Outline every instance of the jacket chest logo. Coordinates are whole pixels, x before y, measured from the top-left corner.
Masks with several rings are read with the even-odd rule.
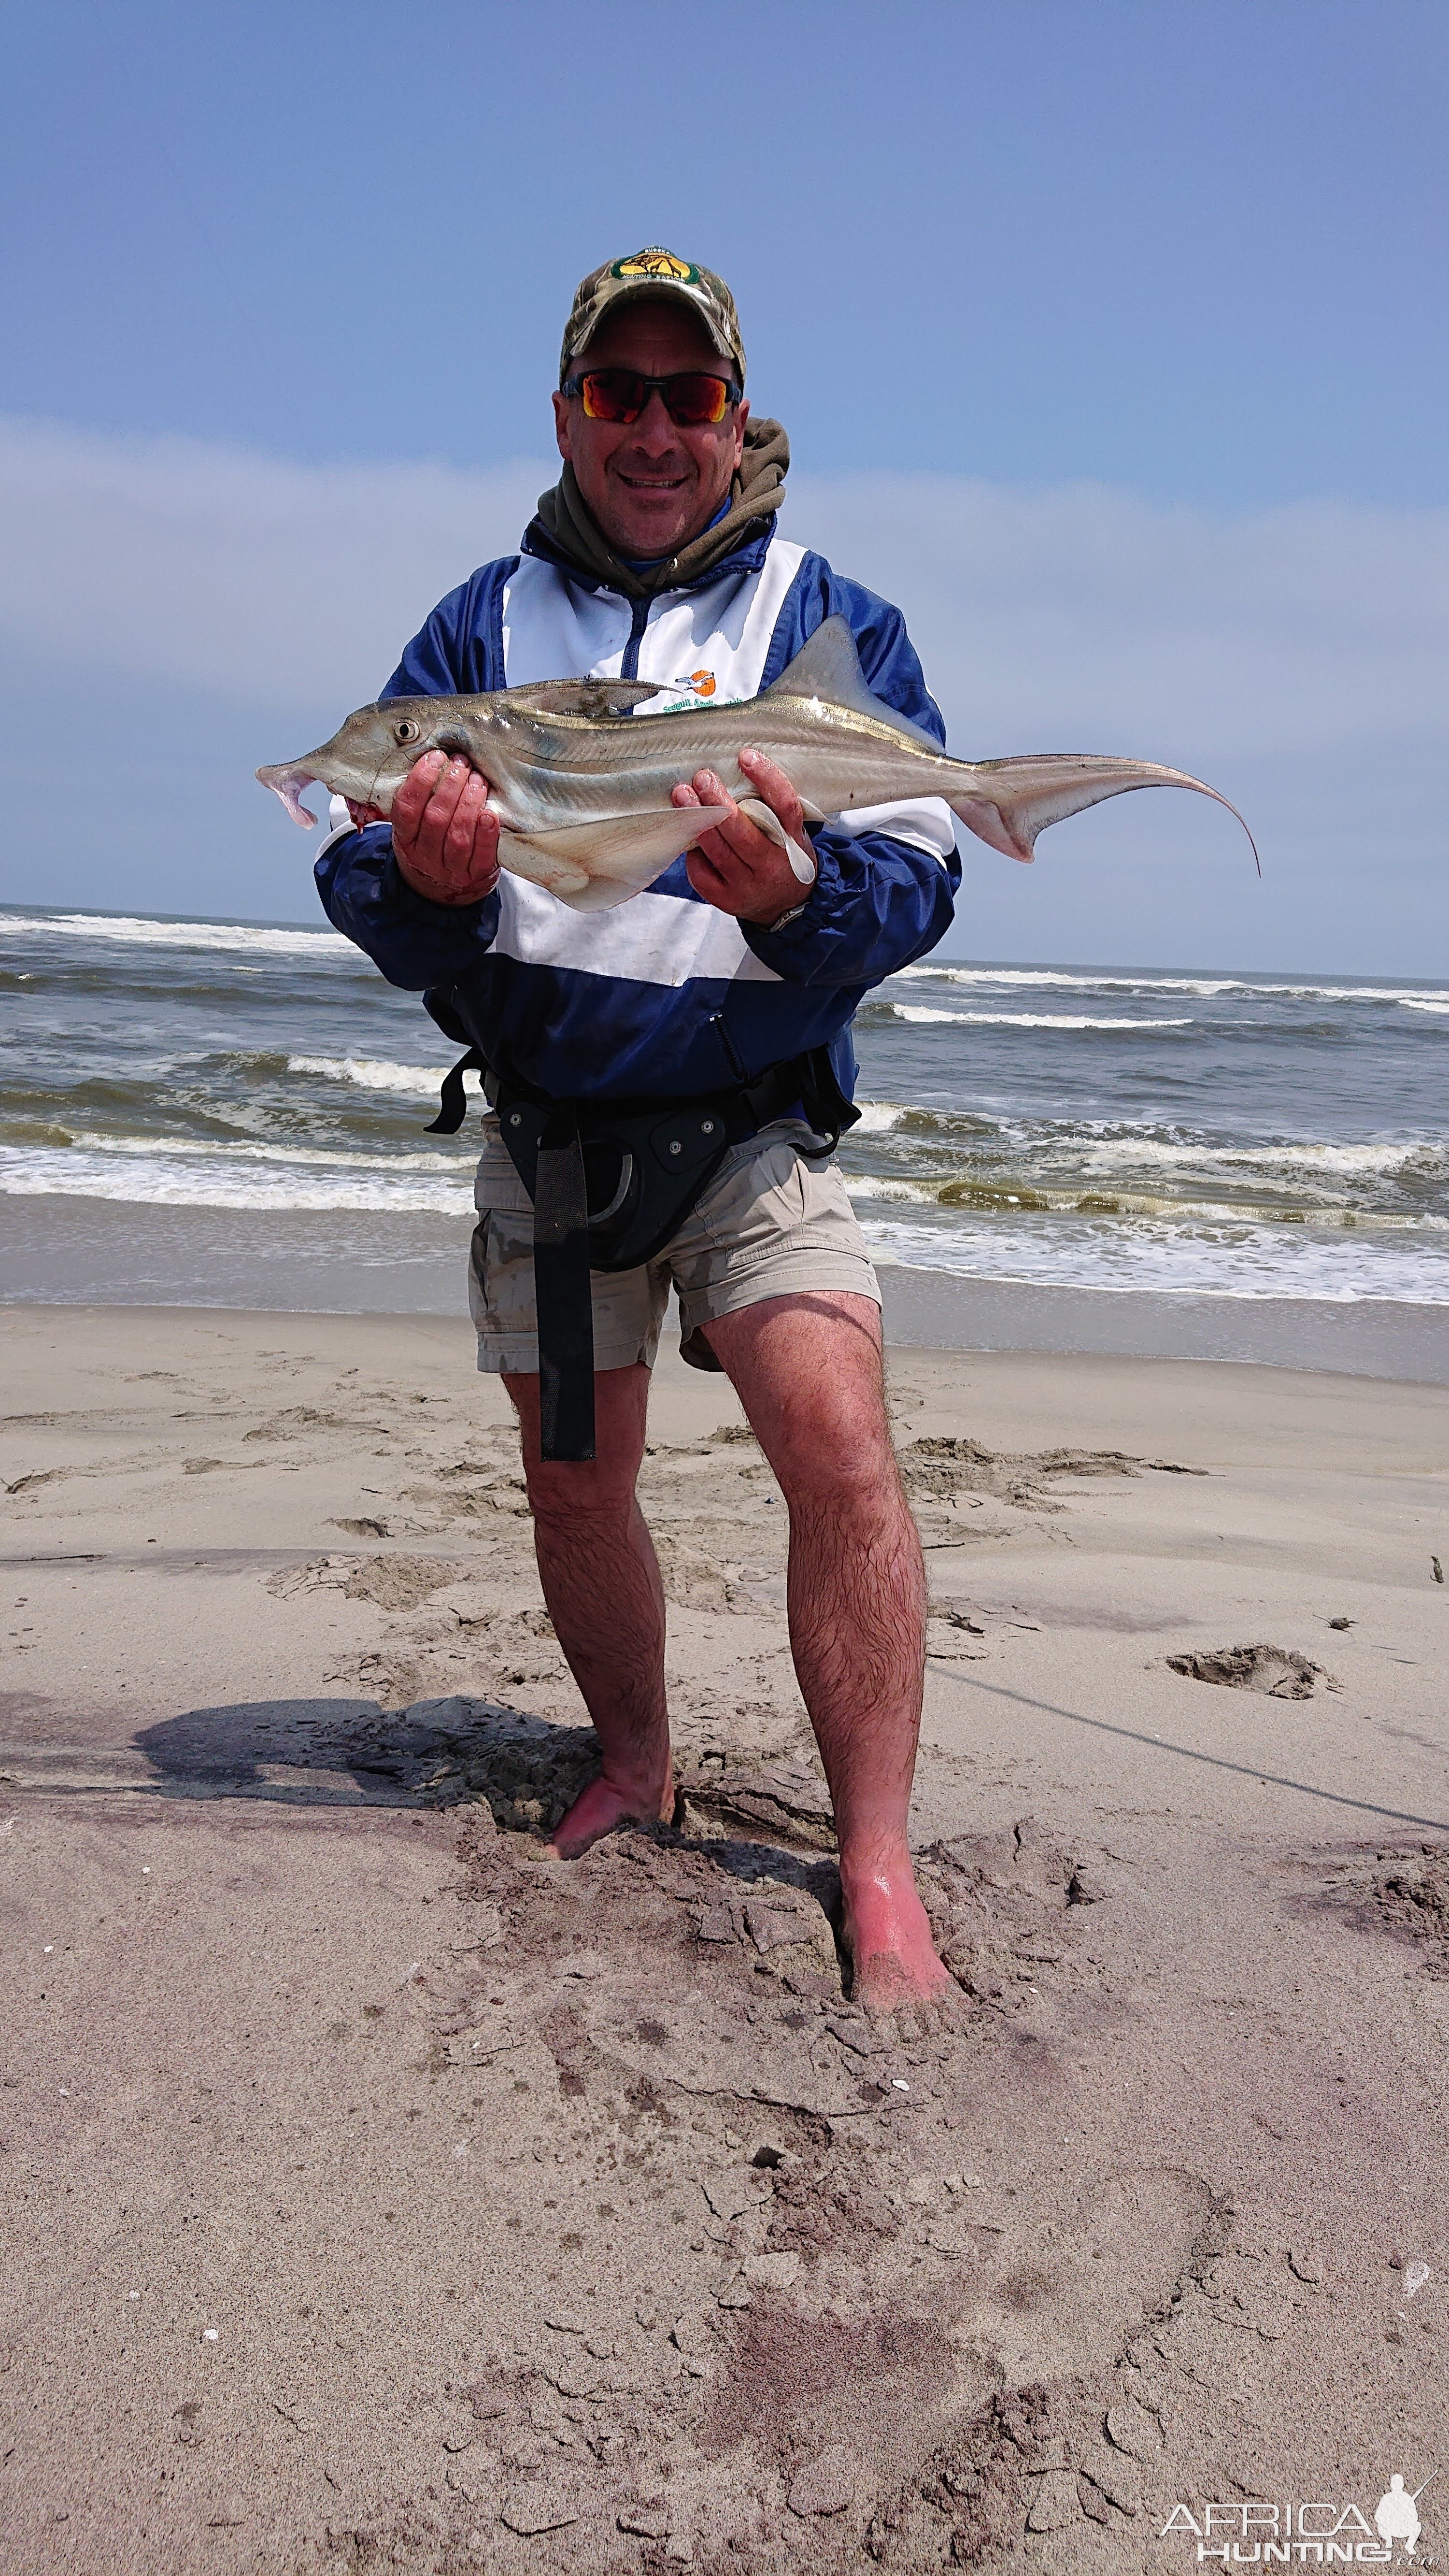
[[[689,711],[703,703],[731,704],[743,702],[730,693],[720,695],[717,675],[705,666],[681,678],[659,684],[659,700],[638,711],[653,714]]]

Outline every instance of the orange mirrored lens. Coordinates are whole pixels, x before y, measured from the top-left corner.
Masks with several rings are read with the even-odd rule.
[[[626,369],[607,369],[584,372],[581,381],[584,411],[587,418],[632,426],[641,416],[656,385],[671,418],[679,426],[717,425],[726,415],[732,388],[727,380],[704,373],[685,372],[662,379],[651,379]]]
[[[586,417],[613,423],[633,423],[640,417],[647,398],[647,389],[641,377],[620,370],[586,372],[582,378],[582,399]]]
[[[724,380],[708,374],[689,374],[672,377],[664,387],[664,399],[671,416],[678,424],[688,426],[715,425],[723,419],[727,407],[730,388]]]

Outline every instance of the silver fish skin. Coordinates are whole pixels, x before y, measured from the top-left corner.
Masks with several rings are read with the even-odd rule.
[[[327,744],[297,760],[255,772],[305,828],[315,823],[299,792],[312,781],[385,814],[415,761],[431,749],[464,756],[487,780],[500,824],[500,863],[579,910],[605,909],[646,888],[726,810],[673,807],[670,790],[706,767],[787,852],[802,885],[814,881],[814,856],[790,842],[737,763],[746,746],[767,754],[792,780],[808,822],[903,800],[941,797],[967,829],[1007,856],[1030,862],[1041,829],[1114,795],[1159,784],[1210,796],[1249,827],[1219,791],[1176,769],[1117,757],[1045,754],[974,763],[960,761],[869,692],[847,622],[828,619],[770,688],[752,700],[649,715],[633,711],[662,692],[657,684],[594,679],[554,681],[478,695],[390,699],[356,710]]]

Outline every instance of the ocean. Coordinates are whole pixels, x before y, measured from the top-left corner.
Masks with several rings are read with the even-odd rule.
[[[1118,1311],[1231,1311],[1237,1343],[1252,1342],[1249,1309],[1404,1311],[1435,1347],[1449,1346],[1449,983],[979,963],[930,959],[890,980],[858,1014],[861,1117],[840,1156],[874,1258],[896,1291],[929,1274],[939,1313],[952,1285],[1008,1317],[1046,1291],[1119,1301]],[[307,927],[0,909],[0,987],[5,993],[0,1189],[9,1198],[0,1296],[41,1300],[461,1311],[475,1121],[455,1140],[424,1135],[450,1053],[413,997],[395,992],[335,933]]]

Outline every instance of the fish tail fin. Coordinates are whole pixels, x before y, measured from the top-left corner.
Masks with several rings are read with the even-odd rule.
[[[1036,837],[1049,825],[1119,794],[1154,786],[1172,786],[1201,794],[1224,806],[1244,828],[1260,878],[1261,863],[1251,831],[1241,813],[1220,792],[1185,773],[1156,764],[1085,755],[1039,755],[970,765],[970,784],[948,784],[943,791],[954,815],[975,835],[1005,855],[1028,863],[1034,858]]]

